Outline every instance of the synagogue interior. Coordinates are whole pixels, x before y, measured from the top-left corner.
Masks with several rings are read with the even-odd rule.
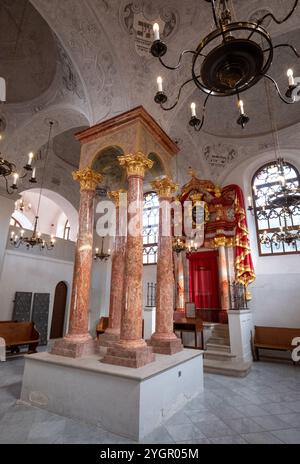
[[[0,444],[169,444],[203,445],[236,444],[300,444],[300,2],[296,0],[45,0],[0,0]]]

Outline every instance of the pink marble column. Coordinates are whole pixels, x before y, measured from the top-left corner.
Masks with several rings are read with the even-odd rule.
[[[113,253],[112,258],[111,283],[110,294],[109,321],[109,325],[104,334],[99,336],[99,346],[111,346],[111,344],[120,339],[121,313],[122,302],[124,285],[125,267],[126,235],[121,235],[124,229],[121,224],[122,220],[120,212],[120,194],[125,194],[126,190],[119,190],[117,191],[113,191],[108,194],[109,198],[115,203],[116,209],[116,233]]]
[[[229,285],[229,281],[228,277],[226,257],[226,248],[225,250],[226,242],[226,237],[216,237],[215,240],[215,244],[218,248],[219,258],[218,256],[219,263],[218,267],[219,271],[219,282],[221,305],[221,313],[219,319],[220,323],[228,323],[228,311],[230,308]]]
[[[176,190],[176,185],[168,177],[154,182],[150,185],[158,192],[160,204],[159,231],[158,255],[157,264],[157,282],[156,305],[156,330],[148,344],[153,347],[153,352],[158,353],[172,355],[182,350],[183,348],[181,341],[174,333],[173,326],[174,322],[174,281],[173,258],[173,241],[171,233],[171,211],[170,204],[172,200],[172,195]]]
[[[133,155],[127,155],[119,157],[120,164],[127,168],[128,184],[128,230],[126,252],[125,278],[121,320],[121,328],[120,341],[108,348],[107,353],[102,362],[136,368],[140,367],[154,361],[155,357],[151,349],[142,338],[142,285],[143,263],[142,217],[143,199],[143,181],[145,169],[152,167],[153,162],[140,152]]]
[[[73,173],[73,178],[80,182],[81,189],[80,194],[79,225],[79,229],[75,255],[72,291],[70,310],[69,328],[68,333],[63,339],[56,342],[53,347],[51,353],[57,355],[75,358],[90,354],[95,351],[95,343],[88,331],[89,317],[90,285],[93,254],[93,237],[94,205],[95,191],[96,187],[102,180],[101,174],[94,172],[89,167],[83,170]]]
[[[184,313],[185,315],[185,297],[184,278],[184,274],[183,259],[182,252],[177,255],[177,270],[176,293],[176,312]]]

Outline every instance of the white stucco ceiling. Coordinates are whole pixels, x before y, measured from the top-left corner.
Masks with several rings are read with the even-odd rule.
[[[77,163],[79,146],[71,142],[70,137],[77,127],[91,125],[142,104],[177,142],[181,150],[175,169],[179,182],[183,182],[189,165],[193,167],[201,176],[221,181],[235,167],[260,151],[272,147],[273,141],[264,80],[242,95],[250,121],[244,132],[236,123],[238,112],[235,98],[216,98],[209,101],[207,108],[207,118],[202,132],[196,133],[188,127],[189,105],[194,99],[200,107],[204,96],[191,85],[184,93],[180,103],[173,112],[163,112],[153,101],[156,88],[156,76],[163,75],[165,89],[173,100],[180,84],[189,74],[189,60],[185,61],[186,65],[178,72],[167,71],[148,53],[142,50],[137,40],[136,20],[144,18],[152,22],[159,19],[165,23],[164,37],[169,49],[164,61],[176,64],[180,50],[196,47],[205,34],[211,31],[213,25],[209,2],[202,0],[73,0],[31,0],[27,9],[34,12],[28,19],[27,28],[30,34],[34,23],[42,29],[39,47],[43,47],[43,53],[37,50],[42,62],[48,55],[47,46],[51,43],[51,52],[43,88],[37,91],[36,86],[23,88],[17,55],[14,62],[16,92],[14,97],[10,98],[8,86],[8,103],[0,108],[0,113],[6,122],[6,137],[0,149],[13,159],[24,161],[29,150],[37,150],[46,143],[47,133],[44,122],[48,117],[56,120],[55,135],[50,164],[61,181],[60,186],[53,184],[53,188],[70,197],[74,196],[71,173]],[[283,148],[297,149],[299,144],[300,103],[290,107],[280,102],[273,89],[270,89],[272,113],[280,130],[280,142]],[[271,11],[279,18],[284,17],[294,0],[229,0],[238,20],[259,16],[261,11]],[[268,29],[276,44],[283,41],[291,43],[300,49],[300,5],[293,17],[281,26],[271,22]],[[290,66],[300,75],[300,61],[289,50],[277,50],[275,54],[271,72],[284,92],[287,84],[286,71]],[[16,19],[20,18],[23,0],[10,2],[14,4]],[[6,25],[1,23],[0,41],[4,40]],[[0,70],[7,65],[0,52]],[[50,66],[55,56],[56,63],[55,74]],[[7,5],[9,0],[1,0],[0,5]]]

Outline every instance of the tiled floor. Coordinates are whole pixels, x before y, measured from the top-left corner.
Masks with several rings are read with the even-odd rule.
[[[259,362],[254,364],[251,373],[244,379],[233,378],[209,374],[205,375],[205,392],[193,400],[182,410],[173,416],[165,425],[156,430],[142,442],[147,443],[235,444],[256,443],[276,444],[287,443],[300,443],[300,366],[285,364]],[[0,443],[103,443],[107,444],[122,443],[132,443],[131,441],[109,433],[103,429],[16,403],[20,393],[24,361],[21,357],[0,364]]]

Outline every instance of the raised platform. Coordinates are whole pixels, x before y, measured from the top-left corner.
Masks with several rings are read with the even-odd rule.
[[[98,425],[111,432],[137,440],[141,439],[164,422],[194,397],[203,391],[203,352],[196,350],[184,350],[172,356],[156,355],[156,361],[141,368],[135,369],[107,364],[99,363],[99,356],[92,356],[76,359],[44,353],[26,356],[21,398],[22,401],[58,414]]]

